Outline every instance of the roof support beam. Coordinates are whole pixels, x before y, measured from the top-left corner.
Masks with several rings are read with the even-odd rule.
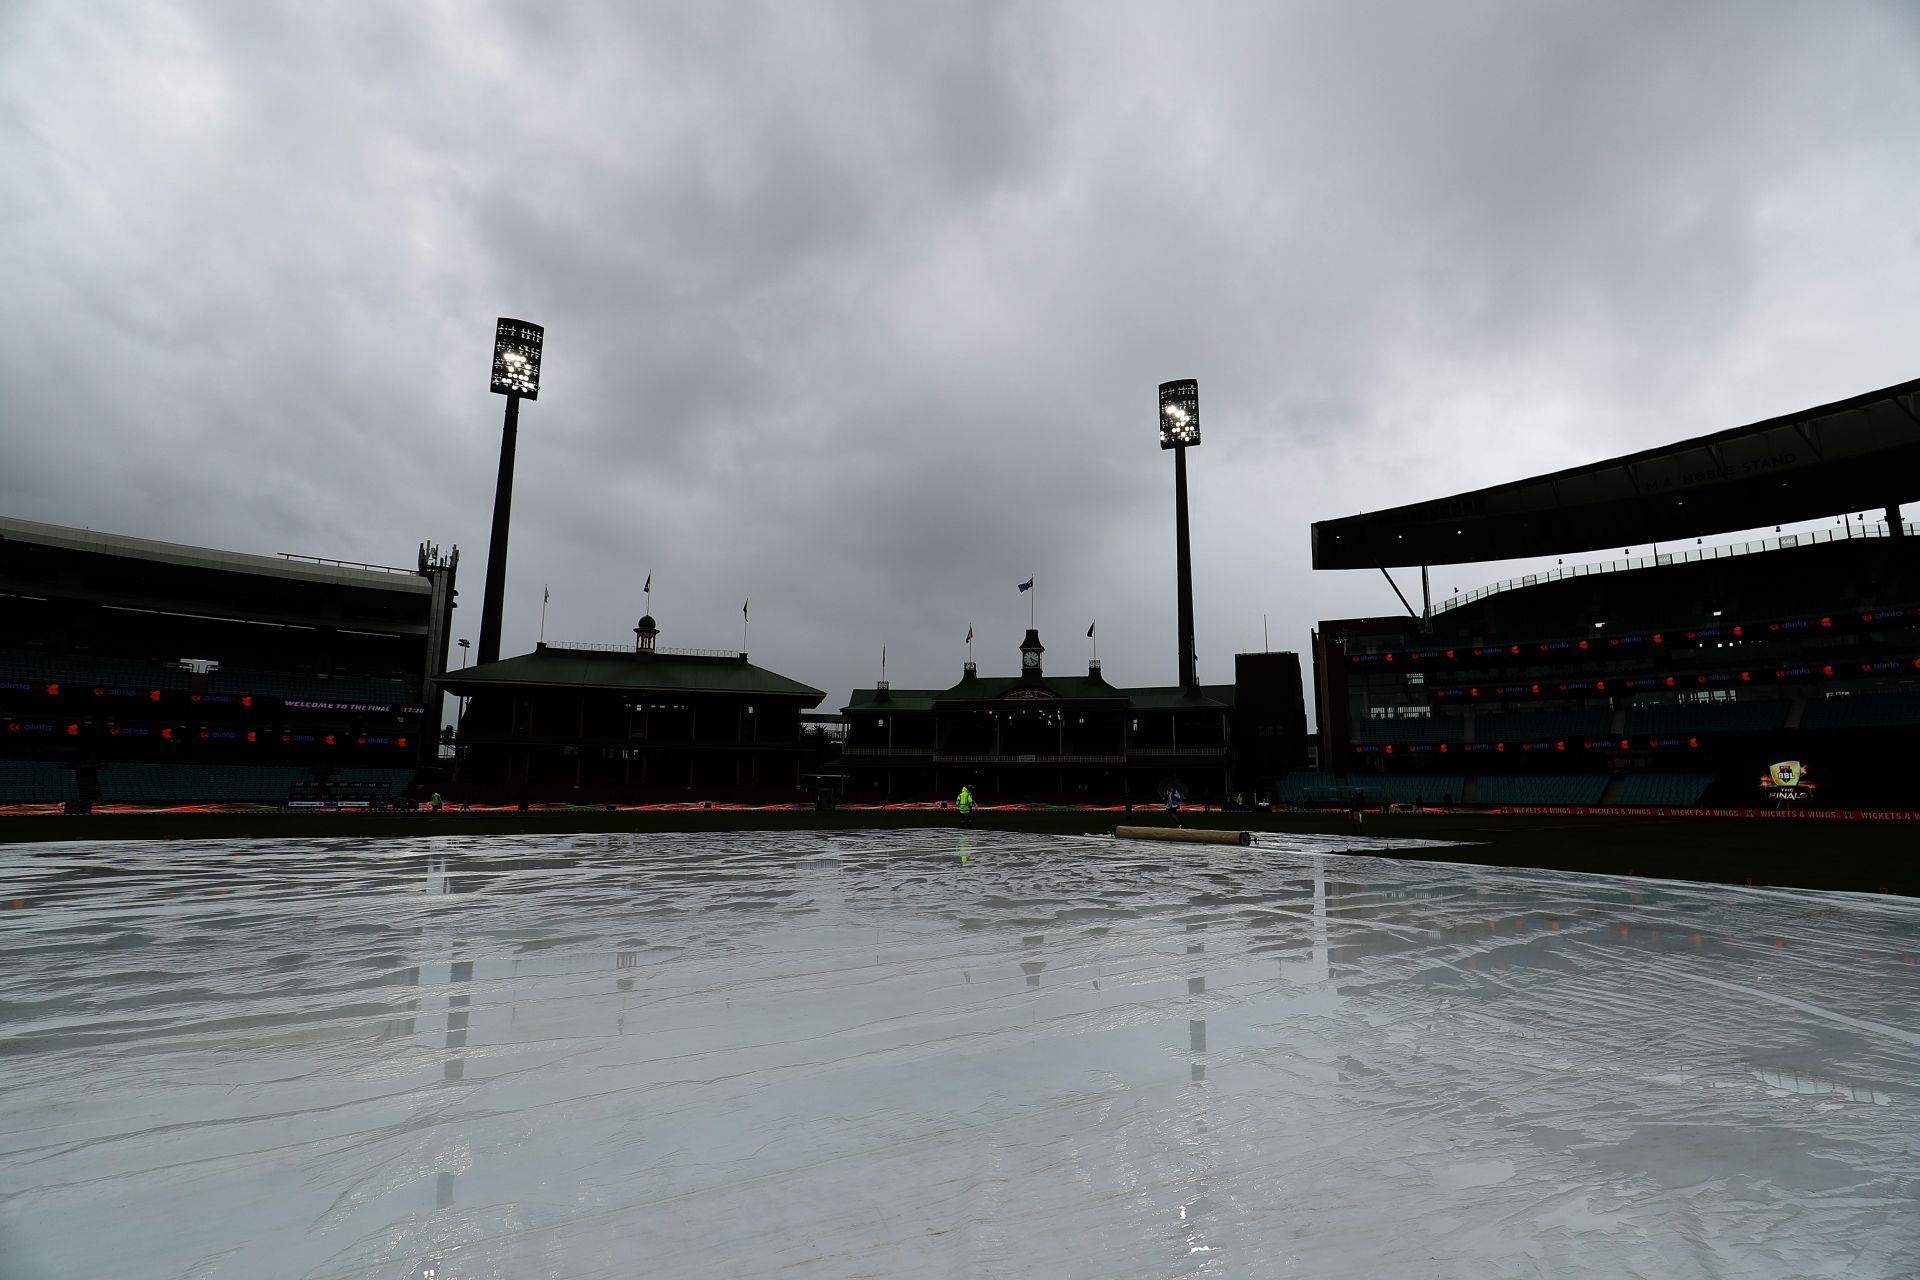
[[[1381,565],[1378,567],[1410,616],[1418,619],[1420,615],[1412,607],[1385,566]]]

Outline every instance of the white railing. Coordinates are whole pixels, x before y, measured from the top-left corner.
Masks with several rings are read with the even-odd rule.
[[[1127,758],[1122,755],[1102,755],[1027,753],[1010,753],[998,755],[954,754],[939,753],[934,758],[937,764],[996,765],[1038,764],[1043,765],[1086,764],[1124,764]]]
[[[279,552],[279,557],[287,560],[329,567],[343,567],[406,576],[416,576],[417,570],[394,566],[373,564],[325,558],[297,553]]]
[[[1129,747],[1128,752],[1129,757],[1174,757],[1226,755],[1228,748],[1223,744],[1173,748],[1151,748]]]
[[[549,650],[577,650],[633,654],[640,651],[632,644],[563,641],[543,642]],[[718,650],[660,646],[651,651],[661,655],[736,658],[744,656],[737,650]]]
[[[1700,562],[1828,542],[1889,536],[1889,525],[1881,524],[1848,527],[1847,531],[1824,529],[1782,535],[1776,538],[1685,549],[1677,552],[1566,566],[1502,581],[1436,602],[1432,609],[1437,613],[1456,608],[1501,592],[1569,578],[1676,564]],[[1906,536],[1920,535],[1920,524],[1903,523]]]

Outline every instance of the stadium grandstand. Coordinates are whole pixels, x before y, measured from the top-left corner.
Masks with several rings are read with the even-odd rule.
[[[1312,526],[1314,567],[1386,573],[1441,564],[1558,559],[1555,568],[1413,607],[1395,582],[1403,615],[1322,621],[1313,644],[1320,768],[1288,777],[1279,794],[1291,803],[1344,802],[1357,792],[1370,802],[1520,806],[1760,807],[1793,803],[1864,809],[1920,807],[1910,748],[1920,724],[1920,541],[1899,510],[1920,488],[1920,380],[1775,419],[1547,475]],[[1641,546],[1649,555],[1571,564],[1568,555]],[[1733,533],[1771,528],[1772,536],[1724,542]]]
[[[0,517],[0,805],[336,804],[377,805],[402,794],[437,757],[439,693],[431,681],[444,670],[458,556],[423,544],[412,568],[220,551]]]

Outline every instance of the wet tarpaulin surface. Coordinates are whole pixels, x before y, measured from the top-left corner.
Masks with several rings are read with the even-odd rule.
[[[1483,869],[1316,852],[1351,842],[1277,838],[1251,849],[926,831],[12,847],[0,852],[0,1275],[42,1277],[1145,1276],[1893,1276],[1920,1270],[1920,907],[1909,901]]]

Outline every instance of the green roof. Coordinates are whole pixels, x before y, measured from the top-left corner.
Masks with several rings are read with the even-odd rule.
[[[1231,707],[1235,702],[1235,685],[1198,685],[1191,695],[1177,686],[1139,688],[1128,690],[1132,707],[1139,709],[1166,708],[1190,705],[1216,705]]]
[[[877,689],[854,689],[851,694],[851,701],[842,711],[879,707],[895,710],[932,710],[934,698],[942,696],[943,690],[895,689],[888,691],[884,700]]]
[[[795,697],[811,708],[825,697],[825,692],[749,663],[744,656],[708,656],[574,648],[540,644],[533,652],[436,676],[437,683],[458,694],[505,685],[610,689],[680,693],[703,692]]]
[[[1233,685],[1200,685],[1191,695],[1178,687],[1119,688],[1091,675],[1043,677],[1036,682],[1024,677],[971,677],[947,689],[891,689],[884,695],[877,689],[854,689],[844,712],[885,708],[897,711],[930,711],[939,703],[990,701],[1004,699],[1016,689],[1038,686],[1059,699],[1082,701],[1100,700],[1125,701],[1130,709],[1163,709],[1184,706],[1233,706],[1235,689]]]

